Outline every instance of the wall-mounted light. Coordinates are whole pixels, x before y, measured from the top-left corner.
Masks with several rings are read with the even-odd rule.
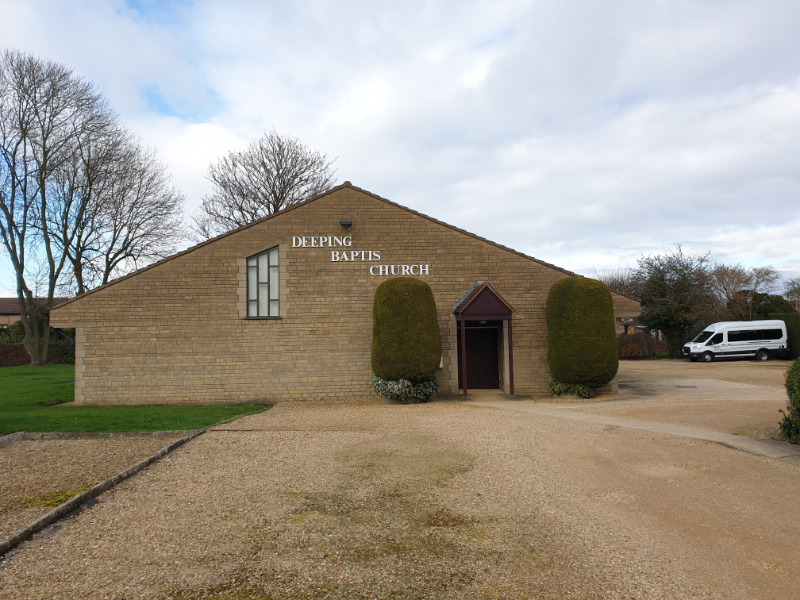
[[[348,232],[352,232],[352,228],[353,224],[352,219],[340,219],[340,225],[344,228],[346,228]]]

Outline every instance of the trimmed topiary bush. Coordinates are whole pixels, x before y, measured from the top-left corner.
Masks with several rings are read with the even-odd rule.
[[[561,280],[552,286],[547,300],[546,313],[548,332],[548,360],[553,380],[557,384],[584,386],[593,389],[609,383],[615,376],[619,366],[611,293],[605,284],[595,280],[579,277],[571,277]]]
[[[796,359],[786,375],[786,386],[787,394],[789,398],[786,411],[781,410],[783,417],[780,427],[789,442],[796,443],[800,443],[800,359]]]
[[[411,384],[430,383],[439,368],[441,353],[441,340],[437,312],[432,290],[424,281],[409,277],[401,277],[385,280],[376,289],[373,307],[373,339],[371,357],[373,374],[381,380],[390,381],[405,380]],[[427,394],[421,389],[422,396],[411,396],[422,399]]]

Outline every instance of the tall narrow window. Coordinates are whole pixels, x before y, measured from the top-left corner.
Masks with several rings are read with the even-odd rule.
[[[279,277],[278,246],[247,259],[247,317],[279,317]]]

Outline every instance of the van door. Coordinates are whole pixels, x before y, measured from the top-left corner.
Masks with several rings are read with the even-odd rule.
[[[716,355],[724,353],[724,333],[720,332],[715,334],[707,343],[706,346]]]

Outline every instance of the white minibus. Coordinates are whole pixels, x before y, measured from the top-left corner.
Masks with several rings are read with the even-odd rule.
[[[742,321],[714,323],[707,327],[682,349],[682,355],[693,361],[702,360],[707,363],[719,358],[754,357],[758,360],[765,361],[772,357],[779,358],[789,358],[787,343],[787,332],[785,322],[781,320],[762,320],[758,321]]]

